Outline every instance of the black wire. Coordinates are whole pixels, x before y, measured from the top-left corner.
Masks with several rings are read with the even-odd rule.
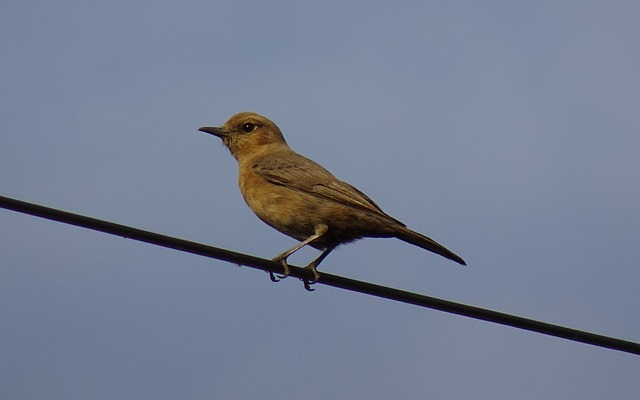
[[[322,273],[318,283],[388,299],[487,321],[597,346],[634,354],[640,354],[640,343],[623,340],[503,313],[382,286],[330,274]],[[0,207],[19,212],[77,226],[177,250],[230,262],[270,272],[283,273],[283,268],[280,263],[198,243],[151,232],[118,224],[0,196]],[[310,280],[314,277],[311,272],[303,268],[291,266],[290,276]]]

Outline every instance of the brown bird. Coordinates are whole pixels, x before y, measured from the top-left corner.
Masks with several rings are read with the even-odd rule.
[[[463,259],[430,238],[409,229],[402,223],[388,215],[372,200],[358,189],[338,179],[319,164],[293,151],[287,144],[278,126],[267,118],[252,112],[242,112],[233,116],[221,127],[203,127],[199,130],[219,137],[239,163],[239,187],[246,202],[253,212],[264,222],[279,231],[301,242],[272,259],[282,263],[284,270],[283,278],[289,274],[288,257],[307,244],[322,251],[321,255],[305,267],[313,272],[316,281],[321,278],[316,268],[338,245],[366,237],[386,238],[394,237],[440,255],[465,266]],[[305,287],[309,290],[309,282],[305,281]],[[272,273],[272,280],[277,281]]]

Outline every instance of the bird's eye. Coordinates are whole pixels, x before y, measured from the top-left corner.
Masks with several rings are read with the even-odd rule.
[[[241,128],[243,132],[248,133],[252,132],[253,131],[257,128],[257,125],[253,123],[244,123]]]

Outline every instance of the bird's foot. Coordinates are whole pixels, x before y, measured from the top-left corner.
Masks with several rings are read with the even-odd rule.
[[[320,279],[320,275],[316,268],[315,264],[313,263],[304,268],[310,270],[311,270],[314,275],[314,279],[310,280],[306,278],[302,278],[302,280],[304,284],[305,289],[308,291],[312,291],[316,290],[311,288],[311,285],[315,284]]]
[[[273,258],[272,261],[277,262],[281,262],[282,266],[283,266],[284,272],[282,275],[278,274],[274,274],[274,272],[269,271],[270,278],[272,282],[279,282],[279,281],[288,277],[290,273],[290,269],[288,264],[286,260],[286,258],[282,258],[278,256],[278,257]]]

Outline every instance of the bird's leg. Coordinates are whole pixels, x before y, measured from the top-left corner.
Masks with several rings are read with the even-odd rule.
[[[284,275],[277,275],[278,279],[274,276],[273,272],[270,272],[270,277],[273,282],[276,282],[287,277],[290,273],[290,269],[287,262],[287,258],[298,250],[303,247],[322,236],[328,229],[328,225],[322,224],[315,227],[315,233],[311,236],[290,249],[280,254],[272,259],[272,261],[281,262],[283,266],[284,270]]]
[[[336,246],[330,246],[323,251],[320,256],[313,261],[308,265],[304,268],[311,270],[314,275],[314,280],[310,281],[304,277],[303,280],[304,286],[307,291],[311,291],[315,290],[310,287],[314,284],[320,279],[320,275],[317,270],[317,266],[328,256],[331,251],[335,249]]]

